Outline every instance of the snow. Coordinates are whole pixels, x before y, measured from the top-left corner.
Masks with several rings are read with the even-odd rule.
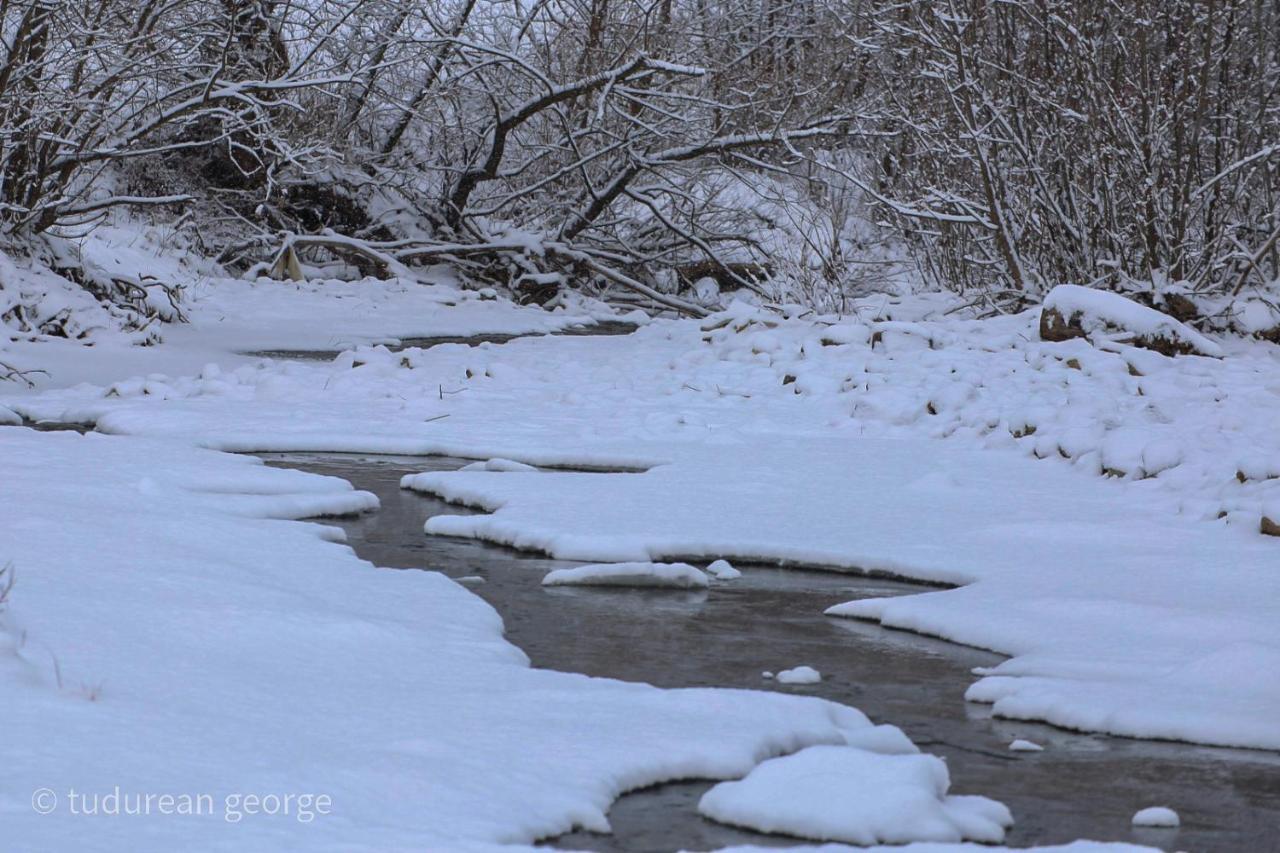
[[[919,841],[954,842],[972,840],[998,844],[1014,820],[1006,807],[990,799],[972,796],[948,796],[949,776],[945,763],[933,755],[885,754],[844,746],[817,746],[759,764],[744,779],[717,784],[702,797],[697,808],[701,814],[717,821],[771,833],[781,833],[821,841],[840,841],[862,845]]]
[[[1066,320],[1076,319],[1087,334],[1125,332],[1144,338],[1161,337],[1190,346],[1198,355],[1220,357],[1224,354],[1221,346],[1190,327],[1163,313],[1135,302],[1119,294],[1076,285],[1058,285],[1051,290],[1044,300],[1044,309],[1055,310]]]
[[[473,471],[507,472],[528,471],[537,471],[536,467],[512,460],[497,458],[479,462],[473,462],[465,466],[460,470]]]
[[[0,334],[0,360],[19,368],[46,371],[30,378],[41,388],[63,387],[82,382],[106,384],[131,374],[165,373],[194,374],[210,361],[233,367],[257,362],[249,353],[266,350],[335,350],[374,344],[397,344],[403,339],[494,334],[542,334],[595,323],[603,312],[585,309],[549,311],[492,300],[480,293],[458,288],[441,272],[432,283],[405,279],[323,280],[287,282],[264,279],[247,281],[187,268],[128,242],[136,236],[114,228],[97,229],[85,250],[103,270],[133,278],[153,274],[184,287],[182,309],[189,322],[164,326],[156,346],[136,346],[146,336],[115,331],[116,324],[89,293],[50,273],[37,270],[18,270],[0,253],[0,274],[19,285],[13,299],[28,291],[40,295],[25,297],[40,309],[31,315],[33,322],[68,311],[75,341],[35,334],[8,343]],[[6,291],[0,291],[0,315],[7,313]]]
[[[874,847],[852,847],[848,844],[808,844],[792,845],[786,848],[791,853],[991,853],[992,847],[988,844],[937,844],[930,841],[921,841],[913,844],[874,845]],[[1037,851],[1037,853],[1155,853],[1158,848],[1140,847],[1136,844],[1112,843],[1086,841],[1073,841],[1069,844],[1051,844],[1044,847],[1017,848]],[[755,847],[751,845],[735,845],[719,849],[719,853],[765,853],[777,847]]]
[[[689,588],[706,588],[709,582],[706,574],[691,565],[681,563],[667,564],[644,562],[625,562],[612,564],[596,564],[550,571],[543,579],[542,584],[546,586],[572,585]]]
[[[741,777],[764,759],[808,746],[884,736],[858,711],[808,697],[714,689],[673,690],[532,669],[523,653],[503,640],[501,619],[481,600],[436,572],[379,570],[358,559],[321,524],[287,519],[374,503],[342,480],[267,467],[255,459],[190,448],[180,442],[7,428],[0,432],[0,503],[6,510],[0,563],[12,561],[17,579],[0,620],[0,712],[7,744],[0,770],[0,812],[5,815],[5,846],[14,849],[472,849],[489,843],[528,842],[578,826],[607,830],[606,809],[621,792],[668,779]],[[82,795],[210,794],[212,814],[93,819],[71,813],[70,790]],[[293,794],[330,797],[332,811],[301,822],[295,814],[227,819],[228,797]],[[31,797],[45,787],[59,799],[50,815],[33,812]]]
[[[820,673],[814,668],[804,665],[795,667],[778,672],[775,677],[779,683],[801,685],[819,683],[822,678]]]
[[[1045,748],[1039,744],[1029,740],[1021,739],[1016,739],[1009,744],[1009,750],[1017,752],[1041,752]]]
[[[1001,652],[1011,659],[982,673],[967,695],[1009,718],[1046,721],[1076,729],[1240,746],[1280,748],[1280,685],[1255,674],[1280,669],[1280,584],[1275,537],[1259,536],[1260,518],[1280,501],[1280,437],[1280,348],[1261,342],[1224,342],[1224,359],[1172,357],[1104,341],[1045,343],[1036,338],[1037,311],[977,322],[941,315],[941,301],[879,299],[856,305],[857,317],[786,319],[739,303],[704,324],[658,321],[625,338],[522,339],[499,347],[446,346],[395,353],[366,346],[327,363],[227,362],[217,372],[146,374],[133,381],[3,397],[3,404],[26,417],[94,421],[107,433],[160,437],[221,450],[335,450],[455,455],[549,467],[624,469],[632,473],[479,470],[411,476],[405,485],[490,514],[432,517],[427,532],[468,536],[584,562],[760,561],[902,576],[961,588],[835,606],[832,614],[871,620]]]
[[[707,570],[716,580],[733,580],[742,577],[742,572],[734,567],[726,560],[720,559],[714,561],[708,566]]]
[[[1181,824],[1178,814],[1172,809],[1165,807],[1148,807],[1138,811],[1132,818],[1132,826],[1140,827],[1176,828]]]

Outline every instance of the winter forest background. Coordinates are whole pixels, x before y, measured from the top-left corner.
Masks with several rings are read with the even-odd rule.
[[[1280,4],[1270,0],[1059,0],[904,2],[869,0],[442,0],[2,0],[3,61],[0,65],[0,208],[5,252],[24,266],[53,272],[94,294],[125,328],[181,317],[181,295],[172,281],[110,274],[76,255],[74,239],[125,209],[161,224],[170,250],[210,257],[231,272],[288,272],[296,261],[346,278],[447,261],[475,282],[508,288],[521,299],[547,302],[563,286],[699,315],[708,299],[695,282],[837,312],[848,298],[904,280],[962,292],[986,312],[1019,309],[1062,281],[1121,291],[1207,329],[1261,331],[1240,319],[1242,299],[1269,301],[1268,284],[1280,277]],[[76,315],[42,289],[19,289],[12,270],[0,282],[0,315],[12,330],[76,337]]]

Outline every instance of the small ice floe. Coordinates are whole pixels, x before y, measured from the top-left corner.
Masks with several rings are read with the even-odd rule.
[[[708,566],[707,570],[716,580],[731,580],[740,578],[742,573],[734,567],[727,561],[723,559],[718,559]]]
[[[624,562],[609,564],[592,564],[569,569],[558,569],[547,574],[541,583],[546,586],[569,585],[590,585],[681,588],[706,588],[709,584],[707,575],[693,566],[682,563],[669,564],[646,562]]]
[[[761,674],[762,679],[771,680],[775,678],[775,673],[771,671],[763,671]]]
[[[486,578],[476,575],[469,575],[453,578],[457,583],[467,585],[477,585],[486,583]]]
[[[1016,739],[1009,744],[1008,750],[1022,752],[1041,752],[1045,748],[1039,744],[1029,740],[1021,739]]]
[[[784,684],[811,684],[820,682],[822,678],[820,671],[806,665],[802,665],[779,672],[775,677],[778,682]]]
[[[1172,809],[1165,807],[1149,807],[1140,810],[1133,815],[1132,825],[1136,827],[1175,828],[1181,824],[1178,814]]]

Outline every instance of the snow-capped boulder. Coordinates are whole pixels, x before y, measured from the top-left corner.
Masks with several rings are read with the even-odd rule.
[[[1056,342],[1102,334],[1120,336],[1125,342],[1170,356],[1183,355],[1223,356],[1220,346],[1173,317],[1117,294],[1075,285],[1060,285],[1052,289],[1044,301],[1040,321],[1040,336],[1042,340]]]

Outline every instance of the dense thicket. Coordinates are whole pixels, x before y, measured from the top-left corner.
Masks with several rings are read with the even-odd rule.
[[[0,219],[11,247],[49,245],[122,205],[147,206],[182,220],[200,246],[232,266],[269,261],[283,249],[376,272],[447,259],[472,276],[543,294],[567,283],[607,282],[684,311],[699,310],[674,293],[679,282],[709,274],[727,284],[818,301],[871,281],[888,244],[938,285],[1016,299],[1060,281],[1230,295],[1280,277],[1280,0],[503,0],[0,0]],[[109,299],[129,299],[128,284],[88,282]]]

